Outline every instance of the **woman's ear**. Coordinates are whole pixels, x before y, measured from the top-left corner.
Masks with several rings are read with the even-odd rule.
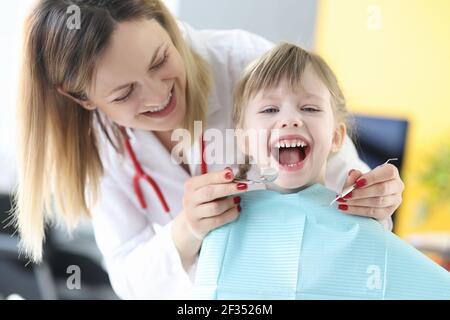
[[[331,151],[332,153],[336,153],[339,151],[343,144],[345,140],[347,131],[345,123],[341,122],[336,126],[336,127],[333,134],[332,144]]]
[[[92,105],[88,100],[82,100],[75,97],[69,93],[64,90],[61,86],[57,86],[56,88],[59,93],[64,96],[70,99],[84,108],[91,111],[96,109],[97,107]]]

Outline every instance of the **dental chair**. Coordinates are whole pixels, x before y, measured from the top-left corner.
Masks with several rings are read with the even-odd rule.
[[[0,299],[5,299],[12,295],[17,295],[25,299],[40,300],[42,299],[49,300],[57,298],[53,280],[48,264],[45,260],[39,265],[29,264],[27,260],[23,257],[19,257],[18,250],[19,240],[12,226],[8,225],[8,213],[11,208],[10,196],[4,194],[0,196],[0,219],[1,223],[0,234]]]
[[[9,225],[9,212],[11,208],[11,201],[9,195],[0,194],[0,300],[5,299],[12,295],[18,295],[24,299],[43,300],[63,299],[68,300],[87,299],[91,300],[102,299],[117,299],[110,285],[107,274],[101,264],[101,258],[92,235],[88,229],[85,233],[76,232],[73,238],[69,239],[66,233],[53,228],[48,228],[44,248],[44,257],[40,264],[29,263],[28,259],[19,255],[18,249],[19,239],[13,226]],[[71,274],[69,266],[78,266],[81,272],[81,288],[72,289],[68,287],[67,282]]]

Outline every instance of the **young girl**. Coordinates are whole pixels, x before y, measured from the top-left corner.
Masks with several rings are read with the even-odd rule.
[[[18,112],[18,179],[16,219],[25,252],[35,261],[41,261],[45,224],[53,216],[51,208],[57,208],[57,214],[73,227],[83,214],[92,217],[97,244],[103,255],[113,288],[121,298],[163,299],[184,297],[192,286],[192,273],[202,241],[194,235],[203,235],[239,216],[237,193],[246,193],[246,184],[234,183],[232,174],[223,163],[217,164],[192,162],[179,164],[171,161],[171,150],[178,143],[170,139],[175,129],[184,128],[193,133],[194,121],[204,121],[206,129],[224,130],[232,128],[232,91],[244,66],[273,46],[261,37],[239,30],[227,31],[197,30],[175,20],[160,0],[39,0],[25,24],[24,56]],[[351,184],[358,178],[366,185],[354,194],[355,200],[346,212],[371,216],[390,222],[390,216],[400,204],[403,184],[395,167],[391,166],[364,173],[354,171],[346,184]],[[350,169],[370,170],[359,158],[350,140],[329,165],[327,183],[340,190]],[[67,13],[70,6],[78,7],[81,14],[79,28],[68,28],[74,17]],[[209,142],[196,137],[192,146],[196,159],[203,159],[201,145],[208,147]]]
[[[247,134],[241,140],[241,149],[256,166],[261,168],[271,164],[279,171],[276,181],[267,184],[268,190],[250,192],[242,196],[242,212],[238,220],[211,232],[204,240],[198,265],[194,293],[196,298],[240,299],[450,299],[450,274],[435,263],[382,227],[375,220],[342,214],[329,204],[335,196],[334,192],[324,187],[327,160],[338,152],[346,137],[348,115],[343,94],[332,71],[320,57],[291,44],[280,44],[248,67],[245,71],[237,87],[234,114],[236,127],[245,131],[260,131],[268,134]],[[245,176],[249,169],[248,164],[240,167],[240,174]],[[347,199],[339,199],[340,206],[345,205]],[[266,159],[260,150],[268,150]]]
[[[345,100],[334,75],[321,58],[296,47],[285,44],[278,46],[247,69],[237,87],[235,97],[234,121],[237,129],[264,131],[270,133],[261,139],[262,135],[248,135],[248,139],[241,144],[241,149],[259,166],[274,162],[279,172],[277,180],[268,186],[284,193],[296,191],[316,183],[325,184],[325,178],[327,159],[338,152],[346,138],[348,114],[345,105]],[[256,152],[264,148],[269,150],[270,159],[264,159]],[[245,175],[250,166],[241,166],[240,175]]]

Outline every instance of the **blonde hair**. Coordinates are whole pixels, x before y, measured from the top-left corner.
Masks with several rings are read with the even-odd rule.
[[[312,66],[313,70],[328,89],[331,95],[331,104],[336,122],[344,122],[351,130],[351,119],[347,110],[345,98],[334,73],[324,60],[316,54],[308,51],[296,45],[284,42],[279,44],[246,67],[235,89],[234,100],[233,120],[236,128],[243,128],[244,120],[244,108],[255,95],[262,90],[274,88],[283,80],[285,79],[292,90],[302,86],[302,76],[307,65]],[[238,176],[244,178],[250,168],[247,158],[246,164],[240,165]]]
[[[98,132],[94,132],[95,124],[99,123],[103,132],[119,153],[123,152],[119,127],[114,125],[107,127],[98,113],[86,110],[71,99],[59,93],[56,88],[61,88],[75,98],[87,101],[86,89],[90,87],[96,61],[105,49],[116,26],[120,22],[143,19],[155,19],[167,31],[184,62],[187,76],[186,92],[187,110],[183,126],[194,133],[194,121],[205,121],[210,84],[210,76],[206,62],[185,43],[175,20],[161,1],[155,0],[40,0],[25,23],[24,53],[19,92],[18,117],[18,185],[15,199],[14,220],[21,237],[21,247],[27,256],[36,262],[42,259],[42,246],[45,236],[45,225],[54,216],[52,208],[53,199],[59,213],[70,229],[76,225],[83,214],[90,216],[89,208],[98,199],[99,181],[104,172],[99,153]],[[66,26],[67,8],[71,5],[77,5],[82,13],[81,30],[71,30]]]

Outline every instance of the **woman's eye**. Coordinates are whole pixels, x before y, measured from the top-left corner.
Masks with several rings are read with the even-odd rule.
[[[134,87],[134,85],[131,85],[130,88],[124,96],[118,98],[113,101],[114,102],[118,103],[126,101],[131,95],[133,91]]]
[[[167,52],[165,52],[163,57],[157,64],[151,67],[151,70],[156,70],[163,66],[166,61],[167,61],[168,56]]]

